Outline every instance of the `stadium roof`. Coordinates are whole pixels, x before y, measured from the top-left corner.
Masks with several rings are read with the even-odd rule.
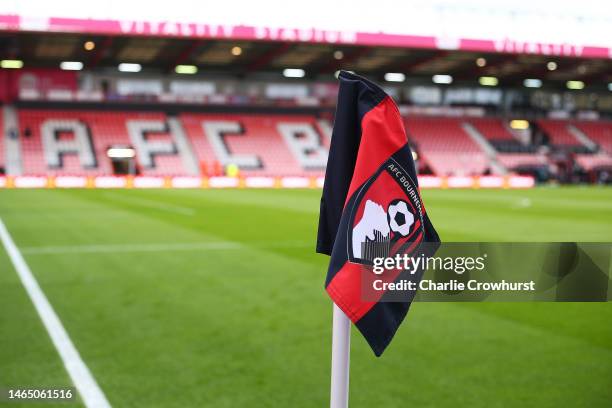
[[[404,73],[410,77],[431,79],[432,75],[445,74],[452,75],[455,81],[475,81],[481,76],[496,76],[501,84],[515,85],[527,78],[537,78],[547,82],[563,84],[570,79],[604,85],[612,81],[612,61],[607,59],[588,59],[573,57],[554,57],[542,55],[379,46],[282,41],[238,40],[230,39],[116,35],[72,33],[6,32],[0,38],[0,59],[21,59],[26,67],[59,67],[62,61],[82,61],[86,69],[116,68],[118,64],[128,62],[141,64],[144,72],[172,72],[177,65],[190,64],[198,66],[201,72],[241,75],[263,72],[279,73],[285,68],[300,68],[305,70],[307,77],[325,77],[342,68],[382,78],[388,72]],[[93,49],[85,50],[86,42],[93,42]],[[549,70],[551,60],[557,69]]]
[[[80,61],[88,69],[116,68],[118,64],[128,62],[141,64],[144,72],[171,72],[179,64],[197,65],[200,72],[240,75],[269,72],[279,74],[284,68],[301,68],[307,77],[327,77],[341,68],[383,78],[386,73],[402,73],[410,77],[431,79],[433,75],[452,75],[455,81],[477,81],[480,76],[495,76],[502,85],[517,85],[530,78],[542,80],[546,85],[563,86],[568,80],[579,80],[605,89],[612,80],[612,46],[604,28],[612,25],[612,7],[601,7],[601,2],[586,0],[572,7],[549,0],[535,2],[519,0],[501,0],[493,7],[483,0],[466,0],[460,4],[447,0],[393,2],[389,0],[379,0],[376,7],[359,7],[360,2],[309,0],[309,6],[298,13],[290,13],[265,0],[259,2],[217,1],[211,4],[193,0],[175,0],[171,2],[127,2],[115,0],[90,2],[32,0],[27,2],[10,0],[0,3],[0,59],[22,59],[26,67],[58,67],[62,61]]]
[[[514,44],[523,43],[555,44],[566,47],[566,51],[582,53],[585,47],[589,57],[595,56],[590,48],[611,49],[612,42],[606,34],[612,24],[612,6],[599,0],[564,1],[552,0],[461,0],[378,0],[374,2],[363,0],[310,0],[302,3],[280,2],[276,0],[203,0],[150,1],[146,0],[105,0],[87,1],[65,0],[0,0],[0,14],[18,16],[21,29],[79,30],[85,28],[89,30],[115,29],[117,20],[124,23],[119,29],[123,31],[139,31],[130,27],[130,23],[151,24],[164,23],[166,29],[173,29],[172,24],[253,27],[266,30],[291,29],[348,33],[346,40],[361,43],[368,41],[372,45],[389,45],[394,40],[406,46],[406,37],[419,37],[434,38],[448,47],[461,39],[477,40],[471,47],[489,46],[491,42]],[[610,58],[612,54],[606,53],[599,56]],[[470,44],[457,44],[464,48]],[[84,27],[83,21],[88,22],[88,27]]]

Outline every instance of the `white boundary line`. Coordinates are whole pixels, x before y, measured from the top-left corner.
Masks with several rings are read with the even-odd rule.
[[[17,272],[22,283],[28,294],[61,358],[68,373],[87,408],[110,408],[111,406],[75,347],[57,315],[43,292],[0,217],[0,238]]]

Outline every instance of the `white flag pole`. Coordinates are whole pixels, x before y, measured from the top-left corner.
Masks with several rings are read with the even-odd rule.
[[[351,322],[344,312],[334,303],[333,308],[332,358],[331,367],[331,389],[330,408],[348,408],[349,377],[350,355],[350,344]]]

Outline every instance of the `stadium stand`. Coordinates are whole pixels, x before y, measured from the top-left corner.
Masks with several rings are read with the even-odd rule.
[[[146,176],[186,176],[193,175],[216,176],[225,174],[226,165],[237,164],[242,176],[294,176],[319,177],[323,175],[329,144],[331,124],[314,114],[248,113],[188,113],[168,114],[158,111],[147,111],[31,109],[17,109],[22,175],[111,175],[118,172],[106,151],[112,147],[134,147],[136,153],[135,166],[138,174]],[[548,167],[552,159],[542,152],[536,152],[537,146],[520,142],[504,124],[502,119],[490,117],[450,117],[410,115],[404,119],[409,139],[420,155],[420,169],[438,176],[496,174],[511,172],[528,173]],[[540,120],[541,129],[549,135],[551,145],[571,148],[573,160],[584,171],[589,172],[612,168],[612,122]],[[0,137],[0,168],[6,166],[5,154],[6,140]],[[595,143],[601,150],[593,155]]]
[[[608,168],[612,150],[612,95],[609,91],[609,68],[592,49],[529,49],[504,42],[504,50],[469,46],[449,50],[432,37],[431,45],[398,42],[402,37],[383,35],[385,42],[318,33],[310,39],[295,31],[246,38],[241,30],[224,33],[208,25],[179,35],[115,21],[70,20],[47,21],[56,27],[48,32],[31,31],[29,25],[1,25],[11,52],[0,72],[0,100],[5,116],[0,118],[7,128],[0,139],[0,165],[11,178],[15,176],[95,176],[100,175],[181,176],[185,179],[232,175],[267,178],[307,178],[313,186],[324,171],[339,83],[333,75],[343,69],[354,71],[380,84],[397,103],[405,121],[409,140],[417,155],[418,170],[429,176],[468,176],[475,175],[512,176],[515,172],[546,182],[612,182]],[[541,89],[526,89],[516,81],[537,74]],[[109,147],[122,147],[131,157],[109,157]],[[552,55],[563,70],[555,72],[546,68]],[[584,90],[561,91],[577,81],[583,82]],[[510,118],[522,120],[521,130],[510,128]],[[496,83],[483,84],[481,74]]]
[[[480,148],[461,127],[461,119],[436,117],[411,117],[405,120],[405,124],[409,139],[417,146],[422,158],[436,175],[471,175],[485,173],[489,167],[488,159]]]

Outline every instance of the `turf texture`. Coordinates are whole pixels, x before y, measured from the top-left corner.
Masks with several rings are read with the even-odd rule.
[[[331,303],[323,289],[327,258],[314,252],[320,190],[58,190],[0,190],[0,215],[82,356],[113,407],[319,407],[328,405],[331,331]],[[357,331],[352,334],[350,407],[605,407],[612,401],[612,303],[416,303],[383,358],[376,359]],[[612,188],[540,188],[529,190],[432,190],[423,192],[426,208],[443,241],[612,241]],[[71,382],[3,248],[0,246],[0,386],[68,386]],[[56,405],[60,407],[80,406],[80,401]]]

